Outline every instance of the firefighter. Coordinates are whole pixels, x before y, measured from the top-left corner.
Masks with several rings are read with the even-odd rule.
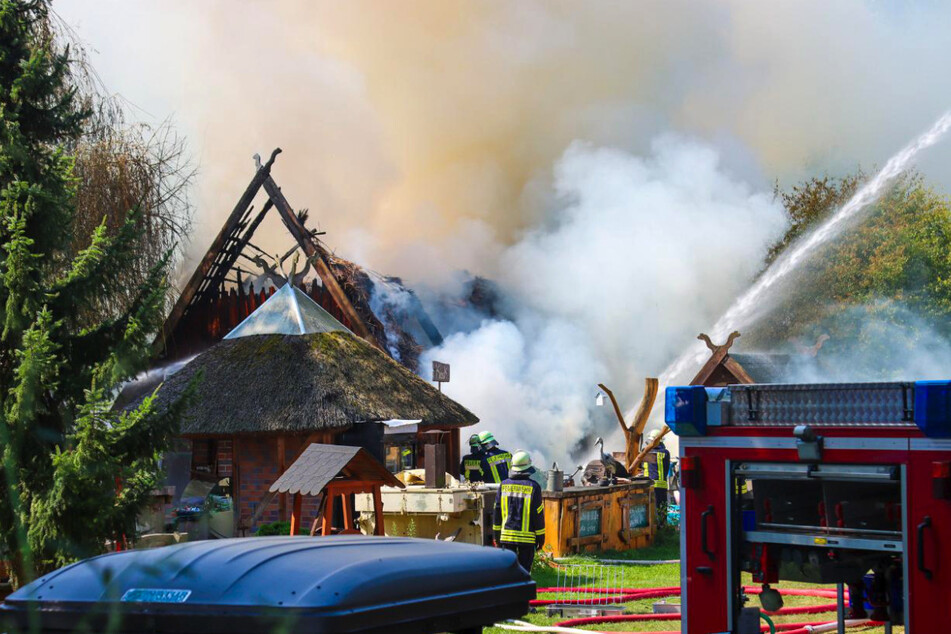
[[[536,549],[544,545],[545,537],[544,504],[542,498],[541,486],[531,478],[535,471],[529,454],[524,451],[517,451],[512,458],[511,473],[501,484],[494,508],[493,517],[493,531],[496,545],[516,553],[520,565],[530,574]]]
[[[493,434],[487,430],[479,434],[479,439],[483,452],[480,465],[483,472],[483,477],[485,482],[494,483],[499,484],[507,478],[512,459],[512,455],[500,448]]]
[[[460,465],[460,473],[468,482],[483,482],[485,478],[481,465],[482,458],[484,453],[478,435],[474,434],[469,437],[470,453],[464,456]]]
[[[654,484],[655,503],[659,518],[663,523],[666,513],[666,508],[668,501],[668,480],[670,472],[670,454],[662,441],[650,452],[656,456],[656,462],[644,461],[642,466],[644,475],[649,477]],[[660,435],[660,430],[654,429],[647,435],[647,445],[652,444]]]

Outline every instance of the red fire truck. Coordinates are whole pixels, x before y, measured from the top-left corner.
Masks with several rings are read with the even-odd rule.
[[[951,629],[951,382],[921,382],[909,383],[818,384],[802,385],[735,385],[724,388],[670,387],[666,393],[666,422],[680,438],[683,632],[693,634],[759,632],[759,608],[776,609],[782,600],[774,587],[786,580],[829,585],[837,589],[839,629],[851,615],[886,621],[885,631],[900,623],[912,634],[938,633]],[[745,593],[742,572],[751,573],[753,582],[762,588],[759,600]]]

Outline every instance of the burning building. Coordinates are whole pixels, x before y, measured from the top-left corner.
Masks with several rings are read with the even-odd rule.
[[[412,291],[404,287],[398,278],[379,276],[333,254],[320,239],[321,232],[307,227],[309,212],[294,210],[270,174],[271,168],[280,149],[276,149],[265,164],[259,164],[256,173],[180,293],[155,342],[156,360],[170,362],[190,356],[218,341],[266,300],[285,279],[281,271],[284,262],[299,251],[306,257],[302,270],[294,275],[293,283],[353,333],[377,346],[414,371],[422,347],[441,344],[442,336]],[[278,215],[294,246],[276,259],[253,241],[268,215]],[[383,305],[372,308],[374,291],[377,285],[399,290],[405,299],[399,308]],[[265,195],[259,211],[253,206],[263,189]]]
[[[197,393],[184,415],[181,434],[190,450],[185,481],[202,481],[232,505],[231,531],[219,521],[219,534],[246,531],[258,523],[288,519],[286,496],[269,496],[266,490],[312,442],[361,446],[396,470],[404,466],[422,466],[424,444],[443,444],[447,472],[457,473],[460,456],[459,428],[479,421],[474,415],[415,374],[421,337],[431,346],[442,339],[417,300],[403,303],[408,315],[377,317],[370,306],[375,279],[357,266],[333,256],[305,224],[307,213],[295,213],[269,174],[277,151],[259,169],[183,290],[155,342],[156,363],[173,371],[160,371],[124,390],[117,406],[132,406],[161,384],[156,398],[159,407],[177,398],[197,376]],[[275,209],[297,246],[273,264],[266,262],[264,251],[251,240],[269,210]],[[302,273],[283,276],[282,262],[300,248],[306,257]],[[251,203],[262,188],[268,195],[256,215]],[[401,326],[409,322],[417,327],[415,336]],[[398,280],[380,278],[383,283],[398,285]]]

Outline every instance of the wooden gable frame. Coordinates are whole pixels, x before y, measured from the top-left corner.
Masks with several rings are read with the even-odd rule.
[[[697,338],[705,342],[707,346],[712,352],[711,356],[690,383],[690,385],[701,385],[711,387],[732,384],[753,384],[754,380],[744,368],[734,359],[730,357],[728,353],[736,338],[740,336],[740,332],[734,331],[729,336],[726,342],[722,345],[715,345],[706,334],[701,333]]]
[[[353,332],[376,346],[380,345],[356,310],[333,273],[327,261],[328,253],[314,233],[306,228],[302,219],[293,209],[270,174],[271,168],[281,149],[277,147],[263,166],[259,162],[257,171],[182,291],[153,344],[153,353],[158,357],[167,355],[170,345],[174,343],[176,330],[190,309],[203,302],[214,301],[222,292],[227,277],[258,227],[272,208],[276,208],[284,224],[314,267],[324,287],[345,318]],[[269,197],[258,214],[254,214],[252,202],[262,186]]]

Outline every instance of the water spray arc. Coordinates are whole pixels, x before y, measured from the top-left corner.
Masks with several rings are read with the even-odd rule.
[[[928,130],[888,160],[885,166],[844,205],[823,224],[793,245],[770,266],[750,288],[737,299],[715,324],[709,335],[715,340],[722,340],[730,330],[747,326],[762,308],[771,289],[787,278],[820,247],[840,235],[845,228],[883,194],[889,184],[906,170],[920,151],[937,143],[951,127],[951,110],[943,114]],[[704,345],[693,345],[673,362],[660,376],[660,385],[665,386],[676,380],[689,380],[683,375],[686,370],[700,366],[706,358]]]

